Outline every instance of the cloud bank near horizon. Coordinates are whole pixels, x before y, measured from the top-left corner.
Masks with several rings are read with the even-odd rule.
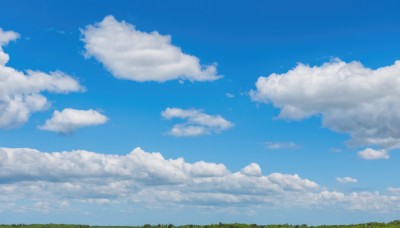
[[[159,207],[166,207],[171,205],[189,207],[273,207],[277,205],[290,208],[329,207],[338,207],[346,210],[377,211],[400,211],[400,192],[394,187],[389,187],[386,195],[378,192],[354,192],[346,194],[338,191],[331,191],[308,179],[303,178],[296,174],[273,173],[263,174],[260,165],[252,163],[236,172],[230,171],[224,164],[201,161],[189,163],[182,158],[172,159],[166,159],[159,153],[149,153],[138,147],[127,155],[103,154],[81,150],[47,153],[28,148],[0,148],[0,189],[2,193],[0,197],[0,211],[9,210],[18,210],[17,203],[20,199],[32,199],[25,206],[31,210],[40,210],[36,205],[57,205],[61,203],[67,208],[75,203],[114,204],[130,203],[152,205]]]

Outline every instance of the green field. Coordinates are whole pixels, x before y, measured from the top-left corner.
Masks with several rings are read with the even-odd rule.
[[[0,225],[0,228],[14,228],[18,227],[25,228],[301,228],[299,227],[305,228],[307,227],[320,228],[378,228],[382,227],[389,228],[400,228],[400,220],[396,220],[388,223],[383,223],[373,222],[361,224],[339,225],[331,225],[309,226],[304,224],[300,225],[280,224],[282,225],[267,225],[245,224],[226,224],[218,223],[220,224],[202,225],[191,225],[175,226],[171,224],[167,225],[152,225],[146,224],[142,226],[99,226],[77,225],[55,224],[30,224],[32,225],[22,224]]]

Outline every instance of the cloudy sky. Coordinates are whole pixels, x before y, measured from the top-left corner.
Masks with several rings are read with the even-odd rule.
[[[396,1],[253,1],[100,1],[50,1],[6,0],[1,2],[0,25],[0,223],[69,223],[133,225],[167,223],[173,224],[232,222],[268,224],[275,223],[350,223],[399,219],[400,209],[400,88],[400,3]]]

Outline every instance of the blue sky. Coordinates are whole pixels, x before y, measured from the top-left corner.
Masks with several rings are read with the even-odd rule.
[[[232,222],[261,223],[305,223],[312,224],[397,220],[400,209],[400,186],[398,175],[400,124],[399,112],[400,60],[400,4],[396,1],[217,1],[3,1],[0,17],[0,208],[0,223],[51,223],[120,224],[170,223],[174,224]]]

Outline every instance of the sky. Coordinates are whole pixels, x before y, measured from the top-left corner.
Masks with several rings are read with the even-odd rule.
[[[307,224],[330,224],[396,220],[400,215],[399,148],[400,144],[400,3],[396,1],[327,0],[293,1],[213,1],[209,0],[139,1],[54,1],[2,0],[0,12],[0,223],[62,223],[108,225],[243,223],[274,224],[278,223]]]

